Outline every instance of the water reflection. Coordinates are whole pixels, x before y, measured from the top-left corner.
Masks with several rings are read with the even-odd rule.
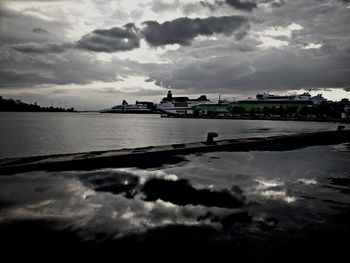
[[[298,179],[298,182],[302,184],[309,185],[313,185],[317,184],[317,181],[313,179],[307,179],[302,178]]]
[[[209,211],[218,216],[227,215],[229,209],[218,208],[215,204],[215,198],[219,201],[218,207],[225,199],[236,202],[231,205],[227,202],[226,206],[237,206],[242,204],[226,191],[221,197],[218,193],[209,191],[205,193],[196,190],[185,182],[184,186],[181,180],[176,180],[175,176],[161,171],[155,171],[127,170],[121,169],[90,172],[40,173],[21,174],[10,177],[1,177],[1,221],[5,223],[14,220],[31,220],[35,219],[56,220],[55,225],[58,229],[70,227],[74,229],[85,228],[83,238],[91,239],[97,233],[103,232],[109,235],[120,237],[127,233],[143,231],[150,228],[171,224],[194,225],[209,224],[208,220],[198,219]],[[168,196],[172,200],[162,201],[167,198],[162,190],[150,185],[154,182],[167,183],[172,188],[172,182],[179,182],[183,189],[192,191],[192,199],[187,195],[183,201],[188,203],[179,204],[177,196],[172,195]],[[132,187],[135,194],[130,196],[130,188],[121,189],[120,185]],[[191,204],[193,198],[197,198],[199,203]],[[214,199],[205,201],[205,194]],[[206,202],[211,204],[212,208],[205,206]],[[143,180],[138,180],[141,174]],[[198,204],[204,202],[204,205]]]
[[[287,203],[295,202],[296,201],[296,197],[290,196],[287,195],[287,189],[285,189],[285,187],[284,183],[276,180],[270,180],[259,179],[255,180],[258,184],[254,187],[250,189],[250,192],[252,192],[257,195],[259,195],[266,198],[279,200],[283,201]]]
[[[330,233],[349,233],[349,228],[347,218],[349,218],[350,196],[349,152],[343,151],[341,146],[323,146],[283,152],[220,152],[186,156],[188,161],[175,165],[168,165],[152,169],[109,169],[93,171],[39,172],[0,177],[0,228],[3,232],[2,240],[14,238],[34,229],[40,235],[44,228],[55,233],[63,233],[66,238],[74,234],[73,242],[98,242],[116,242],[120,245],[130,242],[134,245],[164,240],[165,244],[180,246],[189,242],[209,244],[222,247],[229,244],[243,253],[254,244],[254,251],[264,248],[267,252],[276,249],[272,246],[267,249],[264,244],[276,239],[285,242],[295,242],[295,247],[300,238],[304,239],[316,238],[319,228],[328,233],[321,240],[329,237]],[[28,227],[22,226],[23,222],[29,223]],[[240,244],[244,244],[243,250],[239,250]],[[54,240],[56,236],[50,232]],[[35,235],[30,238],[35,241]],[[18,244],[19,237],[14,244]]]

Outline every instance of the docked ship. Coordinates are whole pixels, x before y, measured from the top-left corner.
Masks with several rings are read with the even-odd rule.
[[[243,100],[238,100],[225,105],[215,104],[202,104],[196,105],[193,109],[195,113],[205,113],[208,115],[213,115],[224,114],[237,111],[236,109],[242,109],[238,111],[253,111],[260,110],[268,108],[295,108],[297,112],[302,108],[306,106],[310,106],[324,102],[326,99],[320,94],[312,97],[308,92],[300,94],[280,95],[275,95],[268,93],[258,93],[255,98],[250,98]]]
[[[327,100],[322,97],[322,93],[312,97],[309,92],[305,92],[301,94],[276,95],[268,93],[258,93],[255,98],[249,98],[245,100],[241,100],[237,101],[230,106],[241,106],[247,109],[276,107],[284,107],[282,108],[295,107],[300,108],[306,106],[311,106],[316,104],[320,104],[322,102]]]
[[[326,99],[322,98],[322,94],[318,94],[317,96],[311,97],[312,96],[308,93],[310,92],[305,92],[302,94],[278,95],[275,95],[267,93],[259,93],[257,94],[255,99],[249,98],[245,100],[241,100],[236,102],[239,103],[265,103],[263,102],[270,103],[297,103],[299,102],[304,103],[306,102],[310,104],[318,104]]]
[[[173,97],[171,91],[168,91],[167,97],[164,97],[160,103],[159,107],[160,113],[161,111],[162,116],[169,115],[169,116],[174,115],[192,115],[193,113],[193,107],[196,105],[203,104],[207,104],[211,103],[209,99],[207,99],[206,95],[202,95],[199,97],[195,99],[191,99],[187,97]]]
[[[114,106],[111,108],[100,111],[102,113],[153,113],[153,103],[151,102],[142,102],[136,101],[136,103],[134,104],[127,104],[129,103],[125,100],[124,99],[122,103],[123,104]]]

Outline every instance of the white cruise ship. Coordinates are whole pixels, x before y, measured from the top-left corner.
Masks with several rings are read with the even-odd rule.
[[[292,102],[296,103],[301,102],[309,102],[314,104],[318,104],[327,100],[321,95],[323,94],[319,94],[317,95],[312,97],[309,92],[305,92],[302,94],[280,95],[274,95],[267,93],[259,93],[257,94],[255,99],[251,98],[249,98],[246,100],[240,100],[239,102],[243,103],[252,102],[260,102],[258,103],[264,102],[268,102],[266,103],[273,102],[285,102],[289,103]]]
[[[100,111],[102,113],[152,113],[152,109],[149,102],[138,102],[137,100],[135,104],[128,104],[124,99],[121,105],[112,106],[114,107]],[[153,102],[152,105],[153,107]]]
[[[209,99],[207,99],[206,95],[202,95],[199,97],[195,99],[191,99],[187,97],[173,97],[171,91],[168,91],[167,97],[163,98],[161,102],[160,101],[159,109],[161,113],[161,114],[176,115],[180,115],[193,114],[193,109],[192,107],[199,104],[206,104],[211,103]]]

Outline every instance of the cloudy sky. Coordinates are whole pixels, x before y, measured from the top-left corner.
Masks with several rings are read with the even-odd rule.
[[[36,101],[42,105],[69,106],[84,110],[106,108],[120,103],[124,98],[133,103],[136,99],[158,102],[170,88],[173,94],[195,96],[205,94],[216,100],[219,93],[226,97],[239,99],[254,95],[259,92],[272,92],[283,94],[287,92],[298,92],[311,89],[311,95],[321,93],[329,99],[337,100],[350,97],[350,0],[135,0],[12,0],[0,2],[0,95],[6,98],[18,98],[28,102]]]

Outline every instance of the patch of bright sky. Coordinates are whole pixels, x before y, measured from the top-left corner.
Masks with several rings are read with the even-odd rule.
[[[131,22],[135,23],[138,27],[142,27],[142,22],[147,21],[153,21],[155,20],[160,23],[178,18],[184,16],[183,12],[178,8],[166,9],[161,12],[155,12],[151,9],[153,1],[149,0],[148,1],[140,0],[127,0],[123,1],[118,1],[118,8],[126,12],[133,21],[125,21],[126,23]],[[168,4],[173,4],[174,1],[170,0],[163,0],[163,3]],[[193,2],[193,0],[189,1],[183,2],[184,3]]]
[[[258,3],[257,5],[259,9],[262,8],[269,8],[273,6],[273,4],[279,4],[283,1],[279,0],[275,0],[273,1],[272,1],[268,3]]]
[[[141,98],[152,100],[156,97],[152,93],[156,93],[165,94],[163,88],[155,85],[154,82],[144,82],[149,77],[140,75],[136,76],[130,76],[123,79],[125,81],[107,82],[97,81],[89,83],[85,85],[77,84],[58,85],[50,84],[39,85],[31,88],[28,94],[28,88],[6,89],[1,90],[4,97],[19,99],[25,102],[32,102],[36,101],[40,106],[48,106],[52,105],[57,106],[74,107],[79,110],[100,110],[106,107],[110,107],[122,102],[123,99],[132,102]],[[150,92],[150,96],[139,96],[138,92],[146,93]],[[159,98],[154,101],[159,103]]]
[[[108,82],[96,81],[89,83],[85,85],[75,84],[59,85],[55,87],[63,93],[68,93],[70,94],[75,91],[78,95],[80,92],[84,93],[88,91],[98,93],[109,93],[109,97],[111,93],[134,93],[142,91],[160,91],[164,89],[154,84],[154,82],[144,82],[149,76],[136,75],[134,76],[128,76],[122,79],[124,80],[122,81]],[[40,85],[36,90],[40,90]],[[47,87],[45,87],[46,91],[47,93]]]
[[[179,45],[175,44],[176,45],[167,45],[163,47],[155,48],[150,48],[144,40],[142,39],[140,43],[140,47],[136,49],[129,51],[120,52],[113,55],[119,59],[126,59],[136,61],[140,63],[154,63],[161,64],[170,63],[169,59],[160,56],[170,50],[175,50],[179,48]],[[99,55],[98,56],[100,59]]]
[[[273,27],[269,29],[263,31],[262,34],[273,37],[282,36],[291,37],[291,30],[286,29],[288,28],[277,27]]]
[[[318,49],[322,47],[322,45],[318,43],[308,43],[307,45],[302,47],[302,49]]]
[[[292,32],[295,31],[302,30],[303,28],[303,27],[295,23],[292,23],[292,24],[286,27],[272,27],[262,31],[262,34],[267,36],[276,37],[281,36],[290,37],[292,36]]]
[[[215,41],[219,39],[215,36],[210,36],[200,35],[196,37],[195,37],[193,41],[202,41],[209,40],[213,40]]]
[[[17,11],[22,12],[27,15],[33,16],[39,19],[51,22],[58,22],[65,21],[69,23],[69,28],[67,28],[68,35],[66,37],[70,38],[75,40],[97,28],[103,28],[103,24],[107,14],[96,8],[92,1],[6,1],[4,3],[7,8]]]
[[[262,31],[258,32],[252,32],[252,37],[261,42],[262,43],[258,46],[263,49],[274,48],[282,48],[289,45],[289,42],[286,40],[281,40],[276,37],[285,37],[290,38],[292,35],[293,31],[298,31],[303,29],[303,27],[295,23],[293,23],[286,27],[270,27]]]
[[[102,1],[97,4],[89,0],[79,0],[77,1],[4,1],[4,5],[8,8],[37,18],[45,21],[54,22],[58,22],[65,21],[69,23],[69,28],[65,29],[68,34],[66,37],[72,40],[77,40],[82,36],[98,28],[109,28],[117,26],[121,26],[127,23],[133,22],[140,28],[143,21],[155,20],[160,23],[178,18],[184,16],[183,11],[179,8],[167,10],[157,13],[151,10],[152,2],[151,0],[146,1],[142,0]],[[115,17],[116,11],[124,13],[123,17]],[[185,4],[194,3],[197,1],[191,0],[189,1],[179,1]],[[170,4],[174,1],[162,1],[166,3]],[[194,13],[192,16],[197,17]]]
[[[151,90],[156,91],[164,89],[154,84],[154,82],[145,82],[146,79],[148,79],[148,76],[143,76],[139,75],[137,76],[130,76],[126,78],[122,79],[124,80],[119,82],[113,83],[108,83],[108,86],[111,86],[115,87],[115,91],[126,92],[138,92],[142,90]],[[100,90],[102,88],[106,86],[106,82],[99,82],[101,83],[96,83],[93,85],[90,85]]]
[[[118,1],[118,6],[122,8],[125,11],[129,13],[130,13],[135,10],[139,8],[142,3],[148,2],[149,1],[135,0],[128,0],[126,1]]]
[[[274,48],[282,48],[289,45],[289,42],[287,41],[279,40],[271,37],[265,36],[261,36],[260,35],[259,40],[263,43],[258,46],[259,47],[263,49]]]
[[[45,20],[50,22],[54,22],[54,18],[50,17],[47,16],[39,12],[33,11],[27,10],[29,11],[24,11],[23,14],[29,16],[33,16],[42,20]]]

